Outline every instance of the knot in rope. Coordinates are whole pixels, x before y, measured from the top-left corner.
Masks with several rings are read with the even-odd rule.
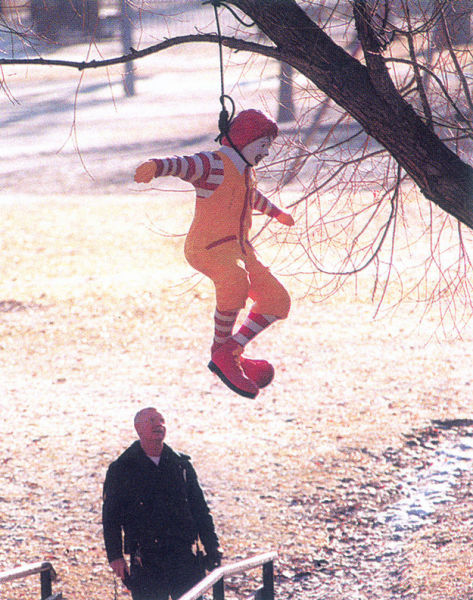
[[[219,135],[215,139],[215,141],[222,142],[223,137],[228,136],[229,129],[235,113],[235,104],[233,100],[230,96],[224,94],[220,97],[221,109],[218,121]],[[230,102],[232,107],[230,115],[225,105],[225,99],[228,99]]]

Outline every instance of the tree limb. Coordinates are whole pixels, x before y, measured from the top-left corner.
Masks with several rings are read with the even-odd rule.
[[[140,50],[130,48],[130,53],[113,58],[101,60],[79,61],[40,58],[0,58],[0,65],[40,65],[59,66],[75,68],[80,71],[88,69],[105,67],[125,63],[145,57],[184,43],[205,42],[218,43],[218,36],[215,34],[190,34],[192,35],[178,36]],[[244,51],[261,54],[265,56],[277,59],[281,59],[281,52],[275,47],[269,46],[232,37],[222,36],[222,44],[227,47],[239,51]]]

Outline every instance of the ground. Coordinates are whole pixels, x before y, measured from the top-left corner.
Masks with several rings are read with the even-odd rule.
[[[2,145],[0,328],[0,381],[4,417],[0,424],[2,564],[5,569],[40,560],[51,560],[59,576],[54,586],[69,600],[114,598],[114,580],[105,558],[101,533],[101,488],[108,464],[136,438],[131,422],[137,409],[153,404],[167,417],[169,444],[191,455],[211,508],[227,562],[268,550],[277,550],[276,579],[277,598],[472,600],[472,482],[469,470],[458,477],[449,502],[440,504],[425,526],[405,536],[402,548],[389,554],[384,530],[375,517],[400,497],[406,470],[423,471],[434,459],[436,447],[458,435],[471,435],[471,386],[472,332],[443,336],[435,312],[423,316],[412,301],[373,317],[377,307],[371,303],[369,273],[322,303],[316,293],[308,296],[306,281],[279,267],[286,248],[259,248],[290,290],[294,301],[289,319],[273,326],[252,344],[250,355],[270,359],[276,367],[275,382],[252,401],[229,392],[206,368],[212,333],[213,295],[211,287],[187,266],[182,255],[183,237],[192,215],[193,197],[187,186],[165,179],[150,192],[132,183],[133,168],[149,156],[189,152],[214,146],[218,92],[214,49],[201,50],[193,63],[182,50],[142,63],[136,97],[124,98],[118,73],[111,73],[111,88],[98,72],[86,76],[76,97],[78,73],[65,70],[10,69],[8,82],[14,101],[0,99],[7,143]],[[277,69],[270,65],[262,81],[249,70],[244,84],[233,89],[239,100],[274,109]],[[2,599],[17,600],[39,595],[39,576],[2,586]],[[256,582],[229,580],[229,597],[247,598]],[[295,183],[278,201],[284,204],[299,192]],[[130,597],[118,586],[118,598]]]

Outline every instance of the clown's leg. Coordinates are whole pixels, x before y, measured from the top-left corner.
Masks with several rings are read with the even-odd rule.
[[[279,318],[273,315],[261,314],[251,311],[237,333],[232,338],[243,347],[257,335]],[[242,357],[241,358],[241,365],[247,376],[258,384],[258,387],[262,388],[270,384],[274,377],[274,367],[268,361],[262,360],[255,360]]]
[[[246,263],[250,281],[249,296],[254,302],[249,314],[239,330],[232,338],[244,348],[248,342],[277,320],[287,318],[291,302],[288,292],[267,267],[258,261],[255,255],[249,253]],[[259,380],[259,387],[270,384],[274,376],[274,367],[264,360],[265,381]],[[253,371],[261,369],[261,361],[254,361],[253,365],[248,365],[245,372],[248,377],[254,378]]]
[[[214,337],[211,349],[211,355],[221,346],[226,342],[231,335],[240,310],[228,311],[219,310],[217,306],[214,315]]]
[[[251,310],[238,332],[232,338],[239,343],[243,347],[256,336],[278,319],[278,317],[274,315],[260,314]]]
[[[246,377],[253,381],[260,389],[270,384],[274,376],[274,368],[268,361],[252,359],[240,355],[240,365]],[[217,350],[231,337],[235,323],[240,310],[232,311],[220,311],[217,306],[214,316],[215,329],[214,332],[214,339],[211,350],[212,357]]]
[[[227,328],[233,329],[234,323],[233,319],[245,305],[249,297],[251,276],[243,265],[251,253],[248,247],[243,257],[240,244],[236,242],[227,243],[214,247],[209,252],[195,251],[188,236],[185,251],[189,264],[212,280],[215,286],[216,297],[218,310],[216,329],[217,338],[212,347],[212,357],[208,365],[209,369],[218,375],[223,382],[235,392],[254,399],[259,391],[258,386],[245,373],[241,365],[241,355],[242,347],[230,337],[220,346],[224,334],[229,333]],[[253,366],[251,362],[246,363],[242,360],[246,367]],[[273,289],[269,289],[268,294],[273,295]],[[228,321],[219,317],[228,317]],[[272,367],[268,364],[268,368],[272,371]]]

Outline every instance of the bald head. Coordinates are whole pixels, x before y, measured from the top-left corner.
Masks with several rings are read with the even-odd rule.
[[[165,419],[154,407],[147,407],[137,412],[134,419],[134,426],[140,439],[141,446],[146,453],[153,456],[157,456],[161,454],[164,440],[166,434]]]
[[[137,412],[134,418],[134,426],[138,433],[140,432],[138,430],[142,425],[144,423],[155,415],[160,415],[154,407],[147,407],[142,409]]]

